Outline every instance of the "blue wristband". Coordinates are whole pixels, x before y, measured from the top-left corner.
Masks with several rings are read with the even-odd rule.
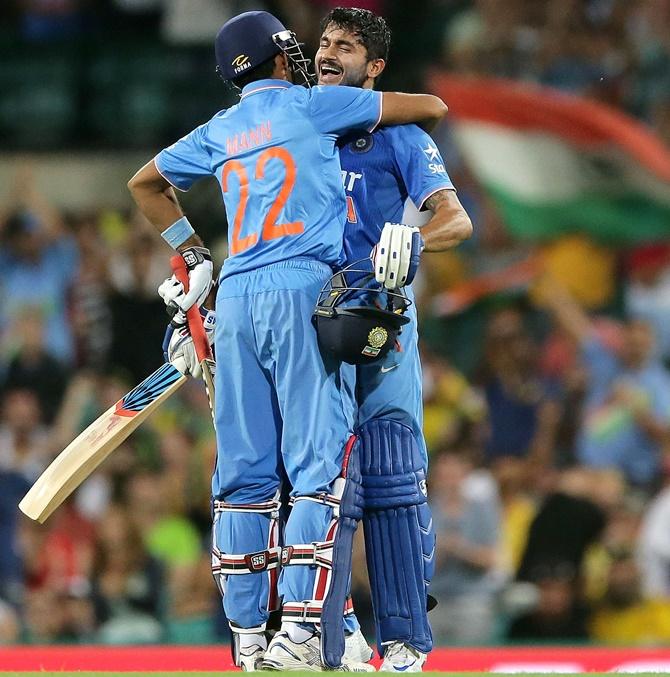
[[[183,216],[162,232],[161,237],[175,250],[182,244],[188,240],[195,232],[186,216]]]

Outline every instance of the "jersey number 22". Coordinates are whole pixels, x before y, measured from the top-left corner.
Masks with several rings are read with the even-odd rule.
[[[265,216],[261,232],[262,239],[266,241],[288,235],[295,235],[304,232],[304,222],[277,223],[277,219],[288,199],[294,187],[296,176],[296,166],[292,156],[284,147],[272,147],[262,152],[258,158],[255,167],[255,180],[263,180],[265,173],[265,165],[272,159],[276,159],[284,163],[285,169],[285,176],[284,181],[272,205]],[[230,246],[230,254],[234,255],[240,253],[253,246],[258,242],[258,231],[241,238],[241,233],[244,217],[249,196],[249,176],[243,163],[238,160],[230,160],[224,164],[222,175],[222,186],[224,193],[228,191],[228,177],[232,171],[237,175],[240,185],[240,198],[234,219],[232,236]]]

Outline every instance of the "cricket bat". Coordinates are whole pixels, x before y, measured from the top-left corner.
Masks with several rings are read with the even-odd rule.
[[[112,406],[81,433],[54,459],[19,503],[20,510],[31,519],[43,523],[88,476],[137,428],[167,399],[186,382],[187,377],[167,362],[159,368]],[[210,363],[212,356],[210,348],[198,309],[193,307],[187,314],[197,356],[201,363],[212,408],[214,394]],[[188,289],[188,275],[182,258],[176,255],[170,262],[183,285]]]
[[[187,377],[167,362],[154,372],[112,406],[81,433],[54,459],[19,503],[20,510],[31,519],[41,523],[45,522],[54,511],[120,444],[168,398],[186,382]]]

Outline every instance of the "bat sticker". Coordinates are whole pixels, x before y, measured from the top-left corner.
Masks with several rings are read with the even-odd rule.
[[[144,409],[154,401],[171,385],[179,379],[182,375],[175,367],[167,363],[142,382],[120,400],[116,404],[115,413],[121,416],[132,417]]]

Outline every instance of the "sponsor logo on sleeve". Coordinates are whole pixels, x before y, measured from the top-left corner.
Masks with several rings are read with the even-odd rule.
[[[432,174],[442,174],[446,173],[444,165],[441,161],[441,159],[438,148],[432,144],[428,144],[428,146],[422,150],[429,161],[428,167]]]

